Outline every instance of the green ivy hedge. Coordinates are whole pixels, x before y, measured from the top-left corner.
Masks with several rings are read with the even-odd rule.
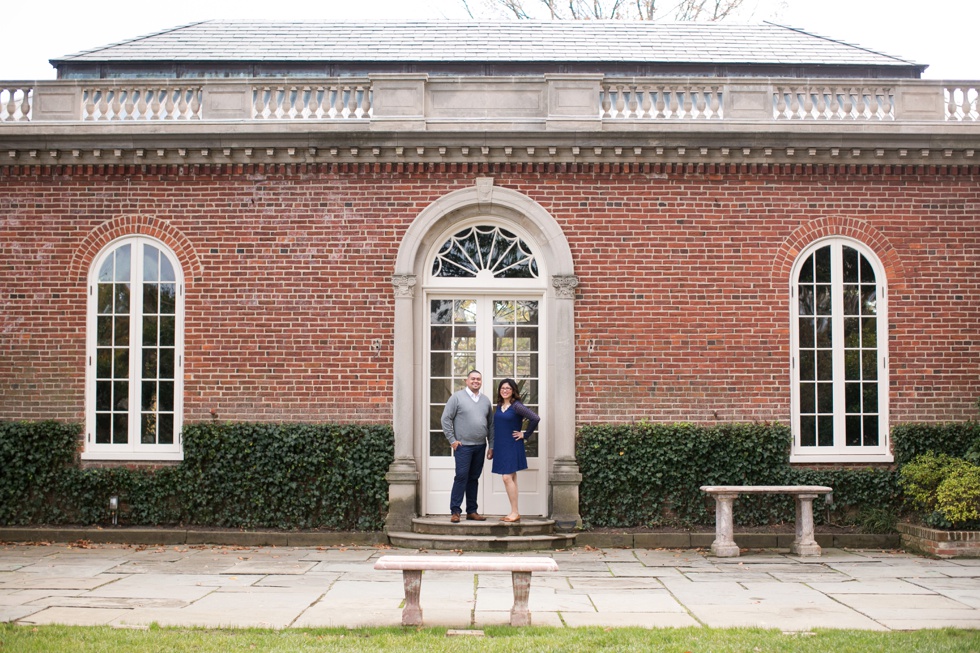
[[[865,506],[897,509],[901,502],[895,471],[877,468],[822,470],[796,468],[789,465],[791,435],[788,427],[778,424],[727,424],[709,427],[686,424],[662,424],[640,423],[628,425],[593,425],[580,428],[577,446],[577,456],[583,478],[580,490],[580,508],[584,523],[597,527],[639,527],[643,526],[713,524],[713,501],[700,490],[701,485],[752,485],[812,484],[833,486],[833,506],[826,506],[822,498],[815,501],[815,517],[819,524],[827,517],[837,522],[852,519],[855,512]],[[734,519],[744,525],[769,524],[795,520],[795,506],[791,497],[745,497],[740,498]]]
[[[108,496],[120,496],[120,523],[135,525],[195,525],[246,528],[380,530],[387,510],[387,483],[384,476],[393,458],[393,434],[389,425],[215,423],[187,425],[183,431],[184,461],[174,466],[155,469],[118,467],[82,469],[74,462],[81,426],[51,422],[0,422],[0,525],[106,523]]]
[[[931,424],[913,423],[897,425],[892,430],[892,442],[896,465],[904,465],[920,455],[930,452],[937,454],[945,454],[959,458],[967,457],[968,453],[980,447],[980,422],[972,421],[963,422]]]

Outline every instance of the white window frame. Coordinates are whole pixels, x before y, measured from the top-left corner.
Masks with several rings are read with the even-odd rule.
[[[94,260],[90,269],[87,287],[87,334],[85,406],[86,424],[85,447],[80,457],[84,460],[175,461],[184,459],[180,434],[183,420],[184,306],[184,274],[178,258],[170,248],[160,241],[149,236],[133,235],[114,240],[101,250]],[[176,301],[174,357],[174,444],[140,444],[140,415],[142,319],[130,319],[129,396],[129,435],[127,444],[114,444],[96,443],[96,398],[98,281],[99,271],[108,256],[117,249],[127,244],[132,247],[131,272],[131,316],[142,316],[143,310],[142,274],[143,266],[143,244],[152,245],[168,258],[174,269],[177,289]]]
[[[792,447],[790,463],[804,463],[893,462],[889,438],[888,313],[887,279],[882,265],[876,254],[861,242],[843,236],[833,236],[814,241],[801,252],[794,263],[790,277],[790,326],[791,340],[790,355]],[[841,268],[840,252],[843,246],[855,249],[868,260],[874,270],[876,285],[876,315],[878,362],[878,394],[879,444],[875,446],[847,446],[845,437],[844,356],[843,324],[844,316],[843,281],[838,273]],[[801,446],[800,348],[798,283],[801,267],[815,251],[831,244],[832,286],[832,329],[835,336],[833,340],[834,420],[835,443],[831,446]]]

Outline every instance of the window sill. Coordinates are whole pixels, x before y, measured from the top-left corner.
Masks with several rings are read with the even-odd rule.
[[[894,462],[894,456],[890,453],[875,453],[871,454],[839,453],[821,452],[819,453],[805,454],[793,453],[790,457],[790,463],[865,463],[890,463]]]
[[[164,462],[183,461],[183,456],[182,452],[133,452],[87,451],[80,454],[81,461],[123,461],[146,462]]]

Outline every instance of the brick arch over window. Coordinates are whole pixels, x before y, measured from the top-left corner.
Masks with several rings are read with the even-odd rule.
[[[191,241],[179,230],[168,223],[155,217],[142,215],[122,216],[106,221],[91,231],[76,250],[69,267],[69,278],[78,280],[83,284],[87,282],[90,267],[96,256],[111,242],[122,237],[139,235],[156,238],[170,248],[187,271],[184,282],[189,287],[203,274],[203,265]]]
[[[784,242],[774,259],[772,277],[774,286],[782,288],[789,280],[794,264],[802,251],[808,246],[819,239],[834,236],[850,238],[863,244],[874,252],[882,264],[888,284],[893,292],[901,291],[905,282],[904,268],[897,252],[884,235],[862,219],[835,216],[815,219],[797,228]]]
[[[482,219],[505,228],[511,224],[527,237],[551,278],[546,280],[543,301],[548,318],[543,340],[548,348],[547,397],[542,398],[542,419],[548,419],[552,435],[548,453],[551,516],[563,527],[581,525],[578,504],[578,489],[581,478],[575,456],[574,303],[577,285],[570,245],[558,222],[537,202],[517,191],[493,186],[492,178],[480,178],[470,187],[454,191],[433,202],[416,217],[402,238],[392,276],[395,297],[393,395],[395,459],[389,470],[389,512],[386,522],[388,531],[411,530],[411,519],[419,508],[419,461],[424,458],[421,447],[427,430],[421,389],[424,378],[421,338],[424,331],[423,320],[427,315],[422,287],[426,277],[425,263],[429,254],[451,227],[460,222]]]

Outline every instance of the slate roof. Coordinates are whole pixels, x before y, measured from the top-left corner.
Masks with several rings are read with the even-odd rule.
[[[902,67],[919,66],[915,62],[778,24],[677,23],[608,21],[514,21],[492,22],[430,21],[368,22],[213,20],[185,25],[51,60],[56,66],[61,63],[196,61],[315,62],[649,62],[683,64],[739,63],[744,64]]]

